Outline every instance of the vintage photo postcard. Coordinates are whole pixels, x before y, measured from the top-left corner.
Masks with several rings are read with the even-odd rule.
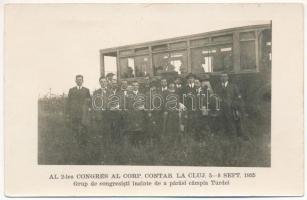
[[[193,196],[303,196],[303,160],[303,6],[299,4],[27,4],[6,4],[5,9],[5,160],[5,192],[7,196]]]

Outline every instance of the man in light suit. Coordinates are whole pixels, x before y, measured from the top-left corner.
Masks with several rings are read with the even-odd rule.
[[[68,95],[67,105],[67,109],[71,124],[72,130],[74,137],[78,144],[79,145],[85,145],[87,141],[87,127],[85,123],[84,125],[84,117],[86,114],[85,112],[89,110],[89,106],[88,103],[90,100],[90,92],[88,88],[83,87],[83,76],[81,75],[77,75],[75,79],[76,85],[76,86],[70,89]]]

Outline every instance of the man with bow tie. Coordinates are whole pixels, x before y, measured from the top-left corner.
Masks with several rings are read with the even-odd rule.
[[[70,118],[71,126],[74,137],[80,147],[86,145],[87,141],[87,128],[86,124],[82,123],[84,122],[83,118],[86,113],[84,113],[85,109],[83,108],[89,109],[87,102],[90,101],[91,95],[90,97],[90,92],[88,88],[83,87],[83,76],[81,75],[77,75],[75,79],[76,85],[76,86],[70,89],[68,95],[67,106],[67,110]]]

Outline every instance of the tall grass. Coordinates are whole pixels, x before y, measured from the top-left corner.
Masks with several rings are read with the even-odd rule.
[[[250,140],[246,141],[239,138],[229,138],[223,131],[219,129],[210,132],[203,130],[200,134],[204,137],[201,141],[197,140],[188,133],[184,135],[180,134],[180,140],[176,140],[162,135],[159,141],[150,142],[147,132],[142,133],[140,142],[133,143],[129,140],[130,134],[122,135],[119,142],[113,142],[109,139],[103,137],[103,130],[99,130],[94,123],[89,129],[87,135],[87,143],[81,146],[77,144],[68,122],[64,114],[64,101],[61,99],[53,99],[57,103],[52,103],[48,101],[39,101],[38,126],[38,164],[59,165],[79,164],[100,165],[157,165],[180,166],[219,166],[270,167],[270,110],[264,115],[259,115],[255,113],[247,117],[244,123],[245,129],[250,136]]]

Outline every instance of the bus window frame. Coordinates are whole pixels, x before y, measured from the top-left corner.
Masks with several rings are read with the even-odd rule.
[[[118,79],[122,79],[133,80],[142,79],[145,77],[121,78],[120,75],[121,70],[119,66],[119,59],[124,57],[128,57],[143,56],[147,55],[149,59],[149,64],[147,68],[149,73],[150,77],[157,78],[162,76],[160,75],[154,75],[154,60],[153,56],[158,53],[169,53],[179,51],[187,51],[187,66],[184,73],[188,73],[192,72],[192,59],[191,50],[198,48],[200,48],[231,44],[232,48],[232,57],[233,63],[232,70],[228,71],[226,70],[215,72],[205,72],[200,74],[206,74],[206,73],[214,75],[216,74],[220,74],[225,72],[230,73],[252,73],[259,72],[260,47],[259,34],[263,31],[269,29],[272,31],[270,24],[265,24],[261,25],[250,26],[244,27],[232,28],[228,30],[222,30],[179,37],[147,42],[139,44],[131,45],[100,50],[101,57],[105,54],[109,54],[113,52],[117,52],[116,58],[117,62],[117,71]],[[245,41],[255,41],[255,49],[256,69],[242,69],[240,62],[240,58],[241,54],[240,49],[240,42]],[[211,38],[231,34],[232,34],[232,40],[225,41],[221,41],[213,42]],[[244,33],[247,32],[254,32],[254,38],[240,39],[240,33]],[[208,40],[210,41],[205,44],[192,46],[190,42],[201,39]],[[170,48],[170,44],[180,43],[178,42],[186,42],[187,46],[180,48]],[[152,47],[161,45],[165,45],[167,47],[165,49],[157,50],[153,50]],[[139,52],[135,52],[135,50],[140,48],[148,48],[148,53]],[[133,53],[126,55],[120,55],[120,51],[126,51],[129,50],[133,50]],[[101,63],[101,71],[100,70],[101,75],[104,75],[104,67]],[[103,57],[100,62],[103,63]]]

